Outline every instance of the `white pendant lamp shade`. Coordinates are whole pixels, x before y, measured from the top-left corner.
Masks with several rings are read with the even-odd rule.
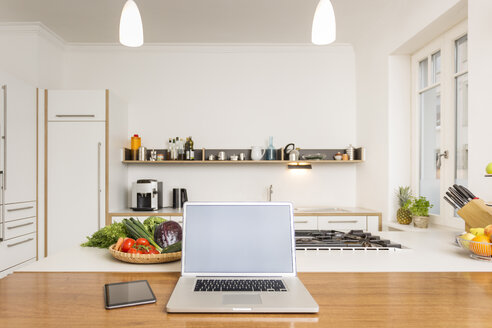
[[[143,31],[142,22],[139,10],[136,4],[133,0],[127,0],[123,8],[120,20],[119,35],[119,39],[121,44],[130,47],[140,47],[143,43]]]
[[[336,24],[334,12],[333,7],[330,0],[320,0],[316,9],[314,16],[312,28],[312,43],[318,45],[326,45],[331,43],[336,40]]]

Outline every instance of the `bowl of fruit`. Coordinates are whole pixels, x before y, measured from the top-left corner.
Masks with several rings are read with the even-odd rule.
[[[492,261],[492,244],[491,240],[492,232],[492,224],[484,228],[471,228],[470,231],[461,235],[456,238],[457,243],[465,250],[469,253],[471,258],[479,260],[488,261]]]

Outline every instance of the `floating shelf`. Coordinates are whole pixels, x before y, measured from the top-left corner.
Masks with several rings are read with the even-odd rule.
[[[288,160],[284,159],[284,148],[276,149],[276,156],[280,160],[251,160],[251,149],[207,149],[203,148],[195,150],[195,160],[167,160],[153,161],[147,160],[143,161],[135,160],[131,160],[130,152],[129,148],[124,150],[125,158],[122,162],[126,164],[155,164],[159,165],[174,164],[234,164],[238,165],[245,164],[283,164],[285,165],[292,162]],[[304,155],[320,154],[329,159],[319,160],[305,160],[301,159],[296,162],[300,162],[314,164],[348,164],[364,162],[364,152],[363,148],[356,148],[354,152],[354,160],[336,160],[332,159],[337,152],[344,153],[345,149],[300,149],[300,158]],[[227,158],[234,154],[245,153],[245,160],[208,160],[209,155],[215,155],[221,151],[225,152]],[[167,159],[167,149],[155,149],[157,155],[161,154]],[[150,149],[147,150],[146,158],[148,158],[150,154]]]
[[[291,161],[283,160],[241,160],[243,161],[238,160],[234,161],[230,160],[188,160],[184,161],[180,160],[147,161],[129,160],[124,160],[123,163],[128,164],[156,164],[160,165],[167,164],[284,164],[291,163]],[[345,160],[347,161],[339,160],[303,160],[297,162],[316,164],[316,163],[323,164],[341,164],[360,163],[365,161],[359,160]]]

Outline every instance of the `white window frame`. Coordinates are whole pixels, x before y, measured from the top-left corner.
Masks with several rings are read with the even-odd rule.
[[[455,227],[462,227],[463,220],[454,216],[454,209],[442,198],[448,187],[454,183],[455,173],[455,154],[456,121],[455,117],[456,103],[455,77],[463,74],[464,72],[455,73],[455,41],[467,34],[467,19],[432,41],[411,56],[412,84],[411,143],[412,147],[411,154],[411,186],[415,196],[420,195],[420,152],[420,94],[440,84],[441,116],[441,137],[440,154],[447,150],[449,155],[447,159],[442,158],[440,181],[440,215],[430,214],[431,220],[437,224]],[[431,56],[441,50],[441,69],[440,82],[431,85],[431,75],[433,70]],[[428,59],[428,84],[426,88],[420,89],[419,72],[419,63],[426,58]]]

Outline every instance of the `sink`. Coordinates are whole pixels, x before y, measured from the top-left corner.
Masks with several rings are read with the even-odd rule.
[[[332,207],[321,208],[313,207],[304,207],[306,208],[300,207],[302,208],[294,208],[294,211],[297,212],[322,212],[341,213],[345,213],[350,212],[347,210],[342,208]]]

